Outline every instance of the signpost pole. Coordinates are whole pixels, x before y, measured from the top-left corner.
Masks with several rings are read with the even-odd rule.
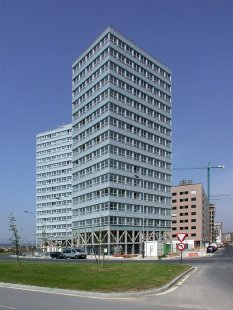
[[[180,261],[182,265],[182,255],[183,251],[181,249],[180,253],[181,251],[181,261]]]

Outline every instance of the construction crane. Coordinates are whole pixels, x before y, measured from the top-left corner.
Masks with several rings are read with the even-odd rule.
[[[175,170],[188,170],[203,169],[207,170],[207,196],[208,202],[210,205],[210,170],[213,169],[223,169],[224,167],[223,165],[211,166],[211,164],[212,163],[208,162],[208,165],[204,167],[190,167],[176,168],[172,169]]]

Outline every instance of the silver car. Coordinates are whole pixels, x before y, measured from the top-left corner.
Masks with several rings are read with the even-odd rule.
[[[87,256],[84,250],[83,249],[69,248],[63,250],[63,254],[64,258],[82,259],[86,259],[86,255]]]

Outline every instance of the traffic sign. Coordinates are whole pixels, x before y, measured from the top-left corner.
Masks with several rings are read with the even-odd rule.
[[[176,245],[178,250],[181,251],[183,251],[186,247],[186,245],[182,243],[179,243]]]
[[[176,236],[181,243],[184,241],[187,235],[186,233],[177,233]]]

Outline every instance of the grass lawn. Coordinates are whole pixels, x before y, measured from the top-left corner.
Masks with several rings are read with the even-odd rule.
[[[180,274],[189,268],[188,266],[175,264],[163,264],[155,262],[151,262],[139,263],[135,262],[125,263],[107,263],[103,269],[101,265],[90,263],[81,264],[77,263],[44,263],[34,262],[36,263],[21,262],[21,267],[18,266],[16,262],[0,262],[0,282],[14,283],[31,285],[54,288],[70,289],[74,290],[108,292],[124,292],[137,291],[161,287]]]

